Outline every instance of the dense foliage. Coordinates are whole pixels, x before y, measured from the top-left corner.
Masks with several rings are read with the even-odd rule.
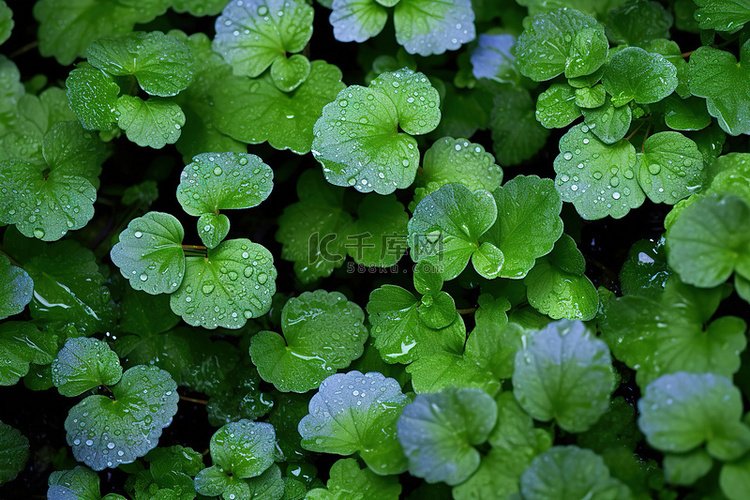
[[[0,0],[0,401],[0,494],[2,498],[190,500],[196,498],[279,500],[509,499],[513,500],[746,499],[750,488],[750,427],[747,340],[750,291],[750,5],[728,0],[188,0]]]

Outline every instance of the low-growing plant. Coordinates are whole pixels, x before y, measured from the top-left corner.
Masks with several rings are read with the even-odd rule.
[[[744,500],[750,490],[747,335],[750,306],[750,5],[726,0],[560,0],[40,0],[28,3],[0,1],[0,288],[0,497],[66,499],[382,500],[409,499],[605,500],[702,498]]]

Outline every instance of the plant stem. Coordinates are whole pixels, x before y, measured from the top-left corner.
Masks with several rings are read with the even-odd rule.
[[[203,405],[207,405],[208,401],[206,400],[198,399],[185,396],[181,395],[179,395],[179,399],[181,400],[190,402]]]
[[[462,315],[466,315],[474,313],[477,309],[477,307],[472,307],[470,308],[456,309],[457,313]]]

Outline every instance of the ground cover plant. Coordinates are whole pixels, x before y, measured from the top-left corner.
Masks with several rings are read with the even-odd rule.
[[[315,0],[0,0],[0,498],[177,500],[200,498],[279,500],[507,499],[511,500],[746,499],[750,489],[750,363],[746,349],[750,291],[750,5],[730,0]]]

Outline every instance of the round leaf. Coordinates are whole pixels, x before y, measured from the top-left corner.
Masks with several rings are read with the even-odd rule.
[[[281,321],[283,336],[269,331],[260,332],[253,337],[250,347],[250,355],[262,378],[282,391],[305,392],[316,387],[329,375],[338,369],[346,367],[363,353],[363,347],[368,335],[367,329],[364,325],[364,311],[340,293],[318,290],[314,292],[304,292],[299,297],[290,299],[283,307]]]
[[[703,157],[695,143],[678,132],[660,132],[647,138],[643,145],[643,153],[639,154],[640,164],[638,172],[639,182],[648,197],[656,203],[662,202],[672,204],[701,189],[705,176],[703,169]]]
[[[114,264],[119,267],[122,275],[129,280],[132,287],[154,295],[162,293],[172,293],[180,286],[185,273],[185,256],[182,247],[184,231],[179,221],[172,215],[160,212],[149,212],[143,216],[132,220],[124,231],[120,234],[119,241],[111,250],[110,256]]]
[[[0,485],[12,481],[23,468],[29,456],[29,442],[27,438],[16,429],[0,421]]]
[[[408,459],[410,473],[431,483],[442,481],[450,485],[456,485],[468,479],[480,465],[480,454],[475,447],[485,442],[496,423],[497,415],[497,407],[492,397],[482,390],[470,388],[455,388],[451,387],[434,394],[419,394],[412,404],[407,405],[398,421],[398,438]]]
[[[115,467],[122,463],[131,463],[157,446],[163,428],[169,425],[177,410],[178,395],[176,391],[177,385],[167,372],[154,367],[140,365],[126,371],[118,384],[111,388],[114,399],[100,395],[89,396],[71,409],[65,421],[66,437],[75,458],[97,471]]]
[[[118,98],[117,103],[118,126],[125,131],[128,139],[140,146],[159,149],[168,144],[173,144],[179,139],[182,127],[185,123],[185,115],[178,105],[170,100],[166,99],[151,98],[145,101],[135,96],[123,95]]]
[[[195,156],[182,172],[177,192],[177,198],[184,210],[190,215],[199,216],[206,214],[218,214],[218,210],[251,208],[257,206],[270,195],[273,185],[273,170],[256,155],[229,152],[225,153],[205,153]]]
[[[619,51],[612,56],[606,65],[602,79],[605,88],[611,96],[612,102],[615,106],[621,106],[633,100],[637,103],[644,104],[657,102],[669,96],[677,87],[677,68],[658,53],[650,53],[638,47],[628,47]]]
[[[424,56],[442,54],[447,50],[458,50],[462,44],[473,41],[476,36],[474,23],[475,17],[471,0],[454,0],[450,2],[429,0],[401,0],[396,4],[394,12],[394,23],[397,43],[402,44],[408,53]]]
[[[329,21],[332,26],[335,39],[342,42],[348,42],[353,41],[361,43],[381,32],[388,18],[388,12],[377,0],[333,0],[331,6],[332,10]]]
[[[221,243],[229,232],[230,224],[228,217],[223,214],[216,215],[208,213],[200,216],[197,223],[198,235],[205,246],[209,249],[213,249]]]
[[[225,425],[215,432],[210,441],[210,451],[213,462],[220,467],[226,473],[238,478],[249,478],[259,476],[273,464],[276,439],[275,431],[272,425],[268,423],[253,422],[243,419]]]
[[[300,54],[296,54],[286,58],[277,58],[271,66],[270,74],[271,78],[278,89],[285,92],[290,92],[294,90],[308,77],[311,68],[311,64],[308,58]]]
[[[102,385],[114,385],[120,380],[122,373],[118,355],[112,351],[106,342],[91,338],[70,338],[65,344],[52,363],[52,379],[60,394],[71,397]]]
[[[216,35],[213,42],[213,50],[219,53],[233,68],[234,74],[257,77],[270,66],[277,58],[284,57],[286,53],[300,52],[306,46],[312,35],[313,7],[303,0],[233,0],[227,4],[215,23]]]
[[[537,420],[546,421],[556,419],[561,428],[569,432],[583,432],[590,428],[608,408],[611,395],[615,388],[614,375],[608,348],[604,342],[593,336],[581,321],[559,320],[527,338],[524,347],[516,353],[513,377],[514,395],[524,409]]]
[[[187,257],[186,262],[185,275],[179,288],[170,296],[170,305],[173,311],[182,317],[189,325],[213,329],[220,327],[233,329],[242,328],[248,319],[260,316],[270,310],[272,297],[276,290],[275,282],[277,274],[271,253],[264,247],[247,239],[225,240],[214,249],[209,249],[206,257]]]
[[[12,264],[4,254],[0,254],[0,319],[17,314],[23,311],[32,298],[34,283],[25,270]]]
[[[396,380],[373,371],[364,375],[356,370],[343,374],[334,374],[325,379],[320,385],[319,390],[309,402],[309,414],[300,420],[298,429],[302,439],[302,447],[312,451],[348,455],[358,452],[370,468],[378,475],[402,473],[406,467],[396,435],[396,423],[407,400]]]
[[[116,82],[109,76],[99,69],[84,67],[72,70],[65,82],[67,90],[67,97],[71,108],[85,128],[91,130],[107,130],[117,119],[116,110],[118,97],[120,89]]]
[[[632,209],[640,206],[646,198],[636,178],[637,157],[635,149],[626,139],[611,145],[601,142],[586,125],[575,125],[559,140],[560,154],[554,159],[554,168],[557,175],[555,182],[557,190],[564,201],[572,202],[580,215],[587,220],[600,219],[608,215],[614,218],[622,218]]]

